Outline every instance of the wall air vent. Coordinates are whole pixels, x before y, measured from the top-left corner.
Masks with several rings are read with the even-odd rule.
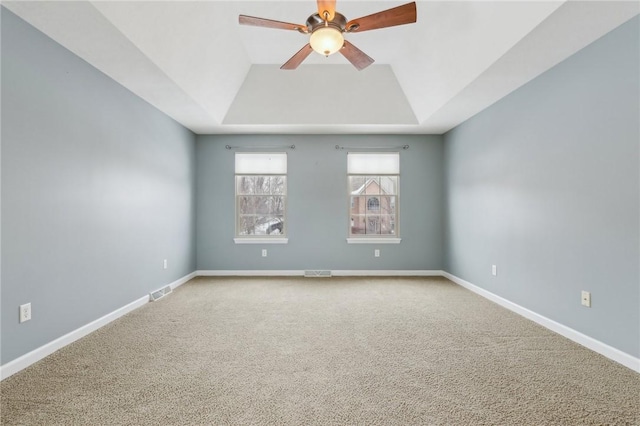
[[[304,277],[331,277],[332,275],[330,270],[305,270],[304,273]]]
[[[151,302],[156,301],[160,299],[168,294],[172,292],[172,288],[170,286],[166,286],[162,288],[151,292],[150,291],[149,297],[150,295],[150,300]]]

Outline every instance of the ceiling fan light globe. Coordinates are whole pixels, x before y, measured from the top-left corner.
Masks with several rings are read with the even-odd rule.
[[[338,51],[344,44],[344,38],[341,31],[331,26],[326,26],[317,29],[310,35],[310,44],[314,51],[325,56],[328,56]]]

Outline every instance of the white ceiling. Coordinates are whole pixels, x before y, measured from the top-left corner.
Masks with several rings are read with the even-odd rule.
[[[196,133],[444,133],[640,12],[639,1],[417,1],[418,23],[347,35],[347,39],[377,61],[360,73],[339,54],[326,58],[314,53],[295,71],[283,71],[278,68],[307,42],[307,36],[296,32],[238,25],[238,14],[243,14],[302,24],[317,6],[313,0],[288,1],[3,1],[3,5],[110,77]],[[403,4],[409,0],[379,2],[360,0],[338,0],[336,9],[350,20]]]

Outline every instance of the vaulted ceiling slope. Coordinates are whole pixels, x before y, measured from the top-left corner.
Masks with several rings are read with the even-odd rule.
[[[238,14],[243,14],[302,24],[317,8],[314,0],[285,1],[3,1],[3,5],[41,31],[177,121],[197,133],[444,133],[639,13],[638,1],[417,1],[417,23],[348,35],[344,37],[375,59],[375,63],[361,72],[350,66],[342,55],[322,56],[314,53],[295,71],[283,71],[278,68],[307,42],[307,36],[298,32],[238,25]],[[406,2],[338,0],[336,9],[349,19],[368,15]]]

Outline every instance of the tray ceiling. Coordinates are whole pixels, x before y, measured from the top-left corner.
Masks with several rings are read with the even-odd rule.
[[[4,6],[154,106],[197,133],[444,133],[639,13],[639,2],[583,1],[417,1],[418,23],[347,35],[347,39],[377,61],[363,72],[355,70],[340,54],[326,58],[313,53],[297,71],[283,71],[278,68],[307,42],[307,36],[296,32],[243,26],[238,25],[239,13],[301,24],[316,9],[313,0],[285,1],[113,1],[109,2],[5,1]],[[406,3],[356,0],[337,0],[337,10],[351,19]]]

